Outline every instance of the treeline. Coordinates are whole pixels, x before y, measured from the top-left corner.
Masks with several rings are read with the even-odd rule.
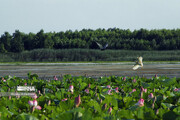
[[[74,31],[68,30],[64,32],[52,32],[46,33],[45,34],[43,30],[41,30],[37,33],[32,33],[26,34],[17,30],[11,35],[7,32],[1,35],[0,40],[0,52],[2,53],[13,52],[20,52],[28,50],[39,49],[45,48],[46,49],[70,49],[75,48],[94,49],[98,49],[98,47],[95,42],[96,41],[102,44],[106,44],[107,43],[109,44],[108,49],[134,50],[179,50],[180,48],[180,29],[176,29],[168,30],[170,29],[149,30],[143,29],[131,31],[129,29],[125,30],[117,28],[110,28],[108,29],[98,29],[94,30],[88,29],[84,29],[80,31]]]
[[[48,62],[75,61],[133,61],[137,60],[137,56],[141,56],[143,57],[143,61],[180,61],[180,50],[159,51],[155,51],[129,50],[108,50],[102,51],[94,49],[36,49],[34,50],[28,51],[24,51],[20,53],[14,53],[0,54],[0,62]]]

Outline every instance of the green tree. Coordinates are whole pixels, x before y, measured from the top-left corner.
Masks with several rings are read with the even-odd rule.
[[[11,51],[14,52],[22,52],[24,49],[24,43],[22,41],[23,37],[23,33],[22,33],[18,30],[17,29],[13,35],[13,38],[11,42]]]
[[[42,28],[36,35],[33,40],[33,44],[32,44],[34,49],[41,48],[45,47],[44,46],[44,42],[45,38],[44,30]]]
[[[1,40],[0,40],[3,44],[6,51],[7,50],[9,53],[11,49],[11,42],[12,36],[7,32],[6,32],[1,36]]]
[[[44,48],[52,49],[54,44],[54,43],[50,35],[47,34],[45,37],[44,44]]]
[[[7,51],[5,48],[3,43],[1,43],[0,46],[0,53],[6,53]]]

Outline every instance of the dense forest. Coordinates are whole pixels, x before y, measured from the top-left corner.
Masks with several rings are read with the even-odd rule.
[[[129,50],[180,50],[180,29],[171,29],[173,30],[165,29],[158,29],[150,30],[142,29],[131,31],[128,28],[127,30],[116,28],[111,28],[107,29],[98,29],[94,30],[88,29],[83,29],[80,31],[74,31],[68,30],[64,32],[54,32],[44,33],[44,30],[41,30],[37,33],[30,33],[26,34],[17,30],[11,35],[7,32],[1,35],[0,40],[0,53],[19,52],[27,51],[37,49],[72,49],[76,48],[91,49],[98,49],[98,47],[95,41],[96,41],[104,45],[104,44],[108,43],[109,44],[108,49]]]

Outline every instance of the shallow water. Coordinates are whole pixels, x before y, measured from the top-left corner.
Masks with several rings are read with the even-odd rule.
[[[132,70],[133,65],[134,64],[129,62],[127,63],[122,62],[124,63],[32,63],[28,63],[19,65],[13,64],[0,64],[0,76],[4,76],[8,75],[20,77],[25,78],[27,77],[27,73],[30,72],[33,74],[37,74],[40,78],[45,79],[53,78],[54,74],[55,75],[59,77],[66,74],[70,74],[73,76],[85,76],[92,77],[109,76],[113,75],[118,76],[136,76],[134,75],[143,76],[149,78],[153,77],[156,74],[160,76],[164,76],[164,75],[171,78],[176,77],[180,78],[180,64],[178,63],[169,64],[155,63],[144,63],[144,67],[137,70],[136,71]]]

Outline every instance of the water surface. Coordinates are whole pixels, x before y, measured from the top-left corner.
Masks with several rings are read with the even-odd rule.
[[[59,77],[66,74],[70,74],[73,76],[87,76],[92,77],[109,76],[113,75],[118,76],[135,76],[133,75],[144,76],[150,78],[154,76],[156,74],[160,76],[164,75],[171,78],[176,77],[180,78],[180,63],[167,64],[165,63],[144,63],[144,67],[137,70],[136,71],[132,70],[133,64],[135,63],[127,62],[128,63],[123,62],[121,63],[27,63],[18,65],[16,64],[0,64],[0,76],[3,76],[8,75],[20,77],[25,78],[27,77],[27,73],[30,72],[33,74],[37,74],[41,78],[47,79],[51,78],[52,79],[54,75],[59,76]]]

